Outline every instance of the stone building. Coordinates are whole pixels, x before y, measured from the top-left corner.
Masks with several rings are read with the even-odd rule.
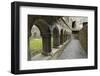
[[[28,41],[31,36],[35,36],[37,38],[41,36],[42,40],[42,45],[43,43],[42,50],[42,54],[46,56],[49,56],[50,55],[52,51],[51,44],[51,38],[53,38],[53,48],[59,48],[60,45],[63,45],[67,42],[65,41],[71,40],[73,35],[77,37],[79,37],[78,34],[79,36],[79,32],[83,27],[82,23],[87,21],[87,17],[82,17],[66,16],[48,16],[32,15],[28,15]],[[29,47],[28,50],[29,48],[28,53],[28,60],[31,60],[31,52]],[[36,31],[40,31],[40,33],[38,32]]]
[[[43,47],[42,52],[43,50],[42,54],[47,56],[50,55],[51,51],[52,53],[51,44],[51,37],[53,37],[53,47],[56,48],[57,48],[61,45],[63,45],[63,44],[67,39],[71,39],[69,38],[72,32],[70,27],[64,19],[64,17],[60,16],[41,16],[37,15],[39,16],[33,15],[28,15],[28,39],[32,36],[30,35],[35,35],[37,38],[37,36],[39,33],[36,33],[36,32],[39,28],[40,32],[40,37],[41,35],[42,41],[43,46],[42,49]],[[29,61],[31,57],[31,52],[29,48],[27,49],[29,49],[28,52],[29,58],[28,56]],[[33,26],[35,25],[36,27]],[[67,16],[66,17],[67,19]],[[31,30],[32,29],[34,30]]]
[[[70,23],[72,26],[72,32],[75,38],[78,39],[79,39],[80,42],[84,50],[87,52],[87,48],[88,44],[87,46],[88,42],[88,39],[87,41],[88,37],[88,18],[86,17],[82,17],[78,16],[80,17],[71,17],[69,18],[70,20],[69,19]],[[71,24],[71,23],[72,23],[73,24]]]

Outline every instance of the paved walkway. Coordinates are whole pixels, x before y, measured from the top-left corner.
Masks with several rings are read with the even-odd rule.
[[[76,59],[83,58],[87,58],[87,56],[85,52],[82,48],[80,44],[79,40],[73,38],[71,41],[66,47],[59,58],[57,59]]]

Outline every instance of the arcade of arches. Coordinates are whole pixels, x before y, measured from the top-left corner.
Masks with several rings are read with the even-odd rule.
[[[36,16],[32,15],[28,15],[28,46],[30,41],[29,41],[31,36],[32,36],[32,27],[35,27],[35,29],[33,29],[33,30],[37,30],[41,31],[37,33],[35,31],[34,33],[34,37],[41,37],[42,41],[42,50],[41,54],[45,56],[47,56],[51,55],[52,51],[53,51],[52,48],[58,49],[56,48],[58,48],[62,45],[63,46],[67,44],[67,43],[71,41],[71,39],[73,32],[70,25],[66,24],[69,23],[67,21],[69,21],[67,17],[66,16],[64,20],[64,17],[60,16],[40,16],[36,15],[38,16],[34,15]],[[31,50],[32,49],[28,48],[28,60],[31,60],[32,56],[31,54]],[[74,23],[71,24],[75,24],[75,20]],[[80,32],[76,33],[79,34],[79,33]],[[68,23],[64,23],[66,22],[67,22]],[[64,48],[63,49],[64,51]]]

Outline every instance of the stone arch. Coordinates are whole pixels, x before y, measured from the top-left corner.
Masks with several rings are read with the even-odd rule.
[[[51,34],[51,32],[49,26],[45,20],[41,19],[33,19],[33,17],[29,16],[28,19],[28,35],[30,38],[31,34],[31,29],[33,25],[36,25],[39,29],[41,33],[41,35],[47,34]]]
[[[57,48],[60,44],[60,39],[59,30],[57,26],[56,25],[53,29],[53,48]]]
[[[47,22],[41,19],[37,20],[36,21],[34,24],[38,25],[36,26],[40,28],[42,38],[43,50],[42,54],[45,55],[49,55],[51,51],[51,32],[49,27],[47,23],[45,23]]]
[[[33,20],[30,16],[28,19],[28,39],[30,37],[31,33],[31,29],[33,25],[35,25],[39,28],[42,39],[43,48],[42,46],[43,51],[42,54],[45,55],[49,55],[51,51],[51,32],[49,27],[46,21],[42,19],[36,19],[34,22]],[[28,52],[30,56],[30,51],[28,51]],[[29,57],[29,59],[30,59],[30,58]]]
[[[63,36],[63,29],[61,29],[60,34],[60,44],[63,44],[64,41],[62,40],[64,39]]]
[[[39,28],[35,25],[33,25],[31,31],[31,37],[34,38],[40,38],[41,37]]]
[[[34,24],[37,25],[37,26],[40,30],[41,31],[41,35],[47,34],[50,35],[51,33],[48,23],[44,20],[42,19],[37,19],[39,20],[35,20]]]

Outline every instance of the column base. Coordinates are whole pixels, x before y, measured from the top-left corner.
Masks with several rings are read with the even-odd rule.
[[[51,54],[52,53],[42,52],[42,55],[46,56],[50,56]]]

